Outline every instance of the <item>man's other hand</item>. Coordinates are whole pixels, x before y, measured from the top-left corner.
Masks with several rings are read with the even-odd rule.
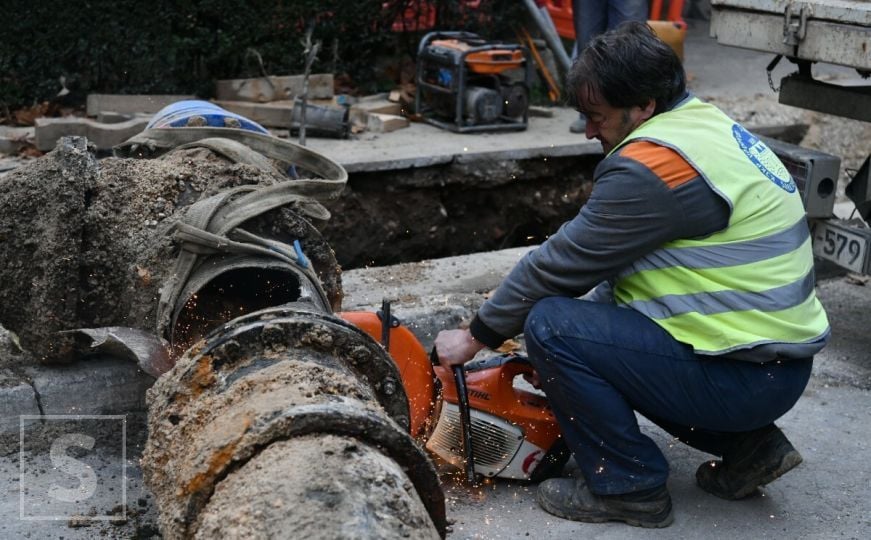
[[[454,330],[446,330],[439,332],[434,343],[441,366],[449,369],[454,365],[461,365],[472,359],[485,345],[473,338],[469,330],[465,329],[456,329]]]

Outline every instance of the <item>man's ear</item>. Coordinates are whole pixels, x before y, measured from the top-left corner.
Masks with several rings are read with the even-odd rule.
[[[652,117],[654,113],[656,106],[656,102],[654,99],[650,99],[648,103],[643,107],[641,107],[641,120],[645,121]]]

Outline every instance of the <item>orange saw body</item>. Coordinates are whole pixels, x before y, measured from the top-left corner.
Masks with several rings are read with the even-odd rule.
[[[559,471],[569,456],[557,422],[544,395],[515,386],[515,379],[520,375],[533,373],[533,368],[524,355],[506,354],[469,362],[464,366],[471,424],[471,444],[475,473],[483,476],[537,481]],[[465,461],[460,420],[461,412],[456,388],[450,371],[432,363],[421,344],[409,329],[394,321],[389,330],[389,352],[398,366],[409,401],[412,436],[424,441],[427,449],[453,465],[461,468]],[[377,340],[383,337],[382,321],[378,314],[370,312],[341,312],[339,316],[357,326]]]

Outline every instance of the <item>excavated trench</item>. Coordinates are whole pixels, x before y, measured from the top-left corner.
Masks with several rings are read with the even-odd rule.
[[[592,188],[593,171],[601,156],[550,157],[498,162],[485,160],[423,168],[351,174],[347,185],[340,198],[327,204],[332,218],[319,227],[326,241],[333,247],[338,262],[345,269],[369,266],[381,266],[541,243],[563,223],[574,216],[587,199]]]

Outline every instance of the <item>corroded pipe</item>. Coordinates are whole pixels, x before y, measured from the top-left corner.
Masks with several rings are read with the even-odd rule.
[[[161,531],[166,538],[296,536],[318,538],[437,538],[446,534],[444,499],[435,470],[426,455],[408,434],[409,417],[407,400],[396,366],[378,343],[354,326],[303,302],[249,314],[227,323],[194,346],[148,391],[149,436],[142,462],[146,481],[159,502]]]

